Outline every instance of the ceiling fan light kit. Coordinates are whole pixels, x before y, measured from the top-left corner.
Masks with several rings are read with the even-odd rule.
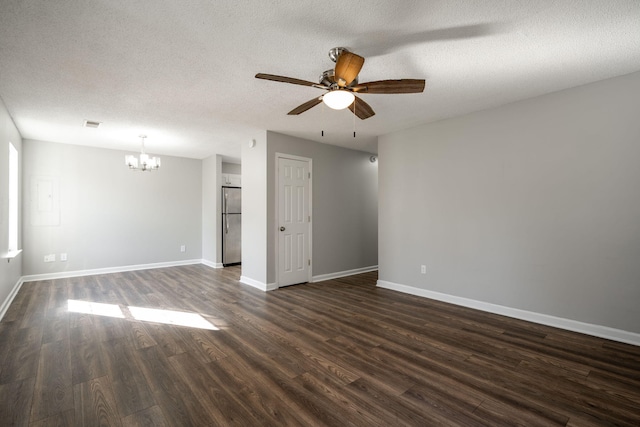
[[[327,70],[320,76],[319,83],[283,76],[259,73],[254,77],[261,79],[313,87],[327,91],[323,96],[313,98],[290,111],[288,115],[298,115],[323,102],[330,108],[338,110],[348,108],[354,115],[363,120],[375,115],[374,110],[356,94],[365,94],[369,93],[384,94],[419,93],[424,92],[425,80],[421,79],[409,79],[385,80],[363,83],[358,83],[358,75],[364,64],[365,59],[343,47],[336,47],[329,51],[329,58],[336,63],[334,69]]]
[[[355,95],[353,93],[346,90],[337,89],[327,92],[323,97],[323,101],[328,107],[336,110],[340,110],[344,109],[348,107],[353,103],[355,99]]]

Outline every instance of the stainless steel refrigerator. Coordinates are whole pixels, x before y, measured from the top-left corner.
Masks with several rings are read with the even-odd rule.
[[[223,266],[235,265],[241,263],[241,188],[235,187],[222,187],[222,254]]]

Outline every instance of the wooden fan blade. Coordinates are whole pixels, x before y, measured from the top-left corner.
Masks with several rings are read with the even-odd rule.
[[[356,96],[354,101],[348,108],[360,119],[364,120],[375,115],[375,113],[368,103],[367,103],[360,98]]]
[[[419,79],[401,79],[397,80],[385,80],[363,83],[356,85],[351,89],[355,92],[362,93],[385,94],[416,93],[420,93],[424,91],[425,85],[425,80]]]
[[[336,81],[340,87],[344,87],[350,84],[358,75],[364,63],[364,58],[351,52],[343,52],[337,59],[334,73]]]
[[[306,102],[295,108],[288,113],[288,115],[298,115],[321,103],[322,101],[322,97],[318,97],[310,100]]]
[[[308,81],[293,78],[289,77],[275,75],[269,74],[259,73],[255,75],[256,78],[274,81],[294,84],[306,86],[319,86],[319,84]]]

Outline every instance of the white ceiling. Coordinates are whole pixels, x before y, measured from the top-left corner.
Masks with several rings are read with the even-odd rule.
[[[217,153],[228,159],[240,158],[240,146],[267,129],[309,139],[375,153],[378,135],[640,70],[640,1],[603,0],[599,1],[523,0],[450,1],[396,0],[355,1],[245,0],[139,1],[123,0],[1,0],[0,5],[0,95],[24,138],[129,150],[139,149],[139,133],[147,134],[147,151],[156,154],[201,158]],[[324,70],[334,67],[326,52],[335,46],[344,46],[366,58],[359,82],[404,78],[425,78],[427,86],[423,94],[362,95],[377,114],[362,122],[347,111],[333,111],[320,105],[299,116],[287,116],[287,111],[322,93],[319,89],[255,79],[257,72],[283,75],[316,82]],[[99,129],[82,128],[84,119],[103,121]]]

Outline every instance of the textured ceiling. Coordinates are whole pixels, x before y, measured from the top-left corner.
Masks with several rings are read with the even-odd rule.
[[[375,152],[378,135],[640,70],[640,1],[566,1],[493,0],[481,1],[301,1],[297,0],[235,1],[25,0],[1,0],[0,5],[0,95],[24,138],[132,150],[139,149],[138,134],[147,133],[147,149],[150,153],[203,158],[215,153],[239,160],[241,146],[263,130],[272,130],[321,142]],[[322,93],[319,89],[254,79],[257,72],[284,75],[312,81],[334,65],[327,56],[329,48],[343,46],[367,58],[359,78],[360,82],[384,79],[425,78],[427,87],[423,94],[361,95],[376,112],[375,116],[362,122],[347,111],[333,111],[320,105],[299,116],[286,115],[292,108]],[[103,121],[99,129],[82,128],[84,119]]]

